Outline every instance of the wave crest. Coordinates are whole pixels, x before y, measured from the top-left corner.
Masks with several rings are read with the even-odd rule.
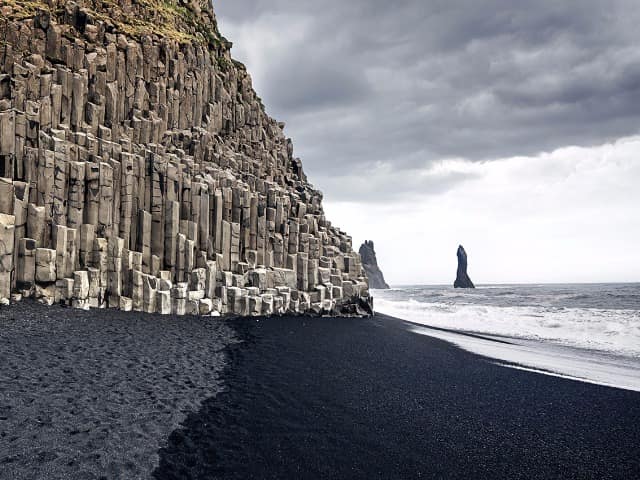
[[[505,306],[461,304],[421,301],[410,298],[400,300],[386,298],[378,292],[375,302],[376,310],[382,313],[424,325],[461,331],[544,341],[575,347],[640,358],[640,311],[636,310],[590,308],[572,308],[552,306]]]

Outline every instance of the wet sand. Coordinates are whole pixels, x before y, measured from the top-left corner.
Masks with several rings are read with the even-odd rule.
[[[640,393],[640,358],[636,357],[617,355],[606,352],[535,340],[452,330],[427,326],[413,322],[412,332],[441,339],[460,347],[467,351],[486,357],[492,361],[513,368],[525,369],[539,373],[558,376],[596,384],[632,390]]]
[[[162,450],[155,479],[307,479],[402,479],[406,478],[487,479],[623,479],[640,478],[640,393],[502,367],[437,339],[411,332],[411,324],[380,315],[370,320],[272,318],[260,321],[231,321],[245,342],[230,348],[231,362],[223,377],[229,388],[188,417],[183,427],[170,436],[168,446]]]

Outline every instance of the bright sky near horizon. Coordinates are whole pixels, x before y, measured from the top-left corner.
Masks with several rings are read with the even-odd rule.
[[[287,0],[220,0],[213,2],[223,34],[234,43],[233,56],[246,64],[269,114],[288,125],[286,129],[312,183],[325,193],[325,208],[328,218],[353,236],[355,249],[366,239],[374,240],[380,266],[391,285],[454,282],[457,245],[463,244],[469,255],[469,274],[476,283],[516,283],[640,281],[640,57],[639,2],[628,0],[585,0],[518,2],[507,0],[458,1],[389,0],[313,1]]]

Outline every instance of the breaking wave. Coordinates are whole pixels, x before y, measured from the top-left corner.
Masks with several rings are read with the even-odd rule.
[[[640,358],[640,286],[624,286],[627,292],[611,293],[609,285],[598,290],[591,286],[560,287],[532,286],[481,288],[474,291],[463,292],[444,287],[414,287],[375,292],[376,311],[424,325],[461,331],[542,341],[625,356]],[[583,306],[579,304],[600,306]]]

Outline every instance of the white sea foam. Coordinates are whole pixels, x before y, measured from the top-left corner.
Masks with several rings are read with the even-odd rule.
[[[591,383],[637,391],[640,391],[640,358],[624,357],[596,352],[592,350],[579,349],[531,340],[513,339],[508,343],[494,341],[489,337],[476,337],[458,333],[423,327],[412,327],[413,332],[442,339],[481,356],[499,360],[498,364],[505,367],[518,369]]]
[[[640,359],[640,310],[589,308],[573,308],[550,306],[499,306],[482,304],[420,301],[411,298],[399,300],[385,298],[379,292],[375,300],[376,311],[424,325],[461,331],[487,334],[540,341],[598,351]],[[456,292],[444,291],[441,296],[446,297],[456,296]],[[467,294],[466,301],[473,301],[473,297]]]

